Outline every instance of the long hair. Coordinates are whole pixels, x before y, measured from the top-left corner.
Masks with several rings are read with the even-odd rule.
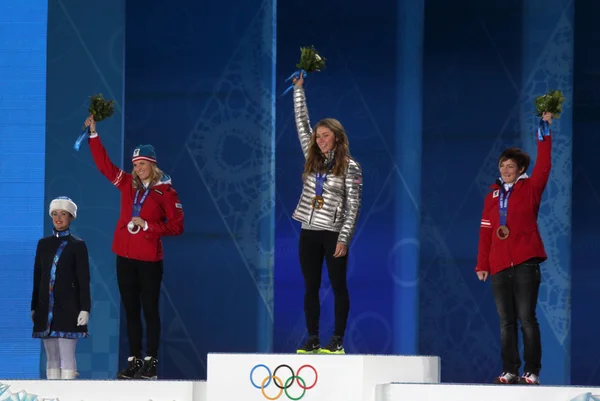
[[[349,149],[349,141],[345,131],[342,125],[338,120],[331,118],[325,118],[317,123],[314,128],[310,140],[308,153],[302,177],[304,182],[310,173],[325,172],[327,166],[324,165],[325,156],[323,155],[316,142],[316,132],[319,127],[323,127],[327,128],[333,132],[336,141],[334,150],[335,152],[334,159],[334,163],[332,167],[333,175],[339,176],[344,174],[348,166],[349,160],[351,157]]]
[[[155,185],[157,183],[161,180],[164,174],[160,168],[158,168],[156,164],[150,162],[151,169],[150,178],[150,182],[149,186]],[[135,189],[140,189],[145,188],[141,180],[133,168],[132,175],[133,179],[132,184]]]

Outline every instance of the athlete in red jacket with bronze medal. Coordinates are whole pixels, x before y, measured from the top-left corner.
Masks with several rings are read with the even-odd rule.
[[[121,193],[121,201],[120,214],[114,234],[112,249],[117,256],[117,277],[121,299],[126,313],[127,329],[130,352],[127,366],[117,374],[119,379],[157,379],[158,350],[160,330],[159,300],[163,271],[163,261],[162,236],[174,236],[182,234],[184,229],[184,216],[178,194],[172,187],[170,177],[157,167],[155,149],[150,145],[140,145],[134,150],[132,158],[133,168],[132,173],[128,173],[115,166],[111,161],[98,136],[94,119],[90,116],[84,123],[89,129],[89,143],[94,162],[99,170]],[[142,360],[142,336],[141,313],[143,307],[147,336],[146,356]]]
[[[519,148],[508,148],[499,156],[498,163],[501,177],[491,186],[491,190],[485,199],[481,223],[476,272],[480,280],[484,281],[491,276],[494,297],[500,320],[503,372],[494,382],[498,384],[539,384],[539,372],[541,368],[541,343],[539,326],[535,312],[541,278],[540,266],[547,258],[538,227],[537,218],[542,196],[548,180],[551,168],[552,134],[549,127],[552,122],[552,113],[543,113],[538,132],[538,152],[537,159],[530,178],[526,172],[530,163],[530,156]],[[523,336],[525,365],[523,374],[519,378],[520,358],[518,348],[517,320],[520,320]]]

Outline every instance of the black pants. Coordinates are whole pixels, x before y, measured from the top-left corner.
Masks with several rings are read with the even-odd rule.
[[[163,261],[153,262],[146,262],[117,256],[117,276],[119,291],[126,315],[128,341],[130,349],[130,355],[142,359],[142,328],[141,313],[142,307],[146,326],[146,356],[158,357],[158,350],[161,327],[159,312],[159,300],[163,271]]]
[[[327,261],[327,269],[334,295],[335,324],[334,335],[344,336],[350,305],[346,279],[347,271],[348,256],[333,258],[337,243],[338,233],[330,231],[319,231],[302,229],[300,234],[299,247],[299,255],[301,268],[305,283],[305,290],[304,307],[307,330],[309,335],[319,335],[320,305],[319,292],[321,284],[323,261]]]
[[[495,301],[500,320],[503,371],[518,375],[521,363],[518,348],[518,334],[517,319],[520,323],[523,337],[525,367],[523,371],[538,375],[541,368],[541,355],[542,357],[540,330],[536,315],[536,309],[539,289],[541,281],[540,264],[535,262],[526,262],[502,271],[492,276],[492,284]]]

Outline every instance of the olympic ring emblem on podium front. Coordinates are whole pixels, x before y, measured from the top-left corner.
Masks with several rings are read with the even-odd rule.
[[[264,398],[268,400],[277,400],[285,393],[288,399],[295,401],[302,399],[305,395],[307,390],[309,390],[315,387],[318,381],[318,374],[316,369],[311,365],[306,364],[301,366],[296,372],[288,365],[282,364],[276,367],[272,373],[270,368],[263,364],[257,364],[250,370],[250,381],[252,386],[260,390]],[[300,376],[302,369],[310,369],[313,371],[315,376],[314,381],[311,385],[307,385],[306,381]],[[253,376],[254,372],[260,368],[266,369],[267,375],[262,379],[260,384],[255,383]],[[297,397],[293,397],[288,393],[288,389],[292,387],[296,382],[298,386],[303,392]],[[272,383],[279,389],[278,393],[274,396],[267,395],[265,389]],[[288,369],[291,375],[283,382],[281,378],[277,376],[277,372],[281,369]]]

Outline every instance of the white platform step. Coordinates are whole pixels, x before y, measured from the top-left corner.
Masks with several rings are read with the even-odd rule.
[[[45,400],[78,401],[206,401],[206,382],[200,381],[196,382],[186,381],[144,381],[138,380],[126,381],[94,380],[0,380],[0,401],[41,401]]]
[[[440,383],[440,357],[431,356],[334,355],[262,354],[222,354],[210,353],[208,357],[208,371],[207,375],[208,391],[208,401],[253,401],[298,399],[305,391],[303,399],[314,401],[375,401],[375,384],[395,382]]]
[[[541,386],[519,385],[469,385],[447,384],[407,384],[394,383],[390,384],[380,384],[376,386],[376,401],[432,401],[436,400],[449,401],[544,401],[600,401],[600,388],[569,386]]]

